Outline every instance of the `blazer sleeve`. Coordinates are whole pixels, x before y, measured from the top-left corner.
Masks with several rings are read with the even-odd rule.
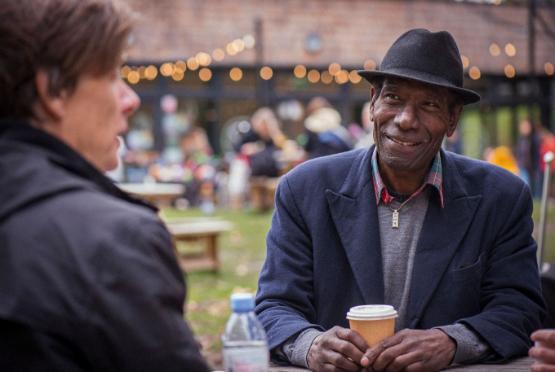
[[[107,363],[103,370],[140,371],[180,371],[184,370],[207,371],[208,367],[199,351],[199,347],[190,328],[183,318],[183,308],[185,296],[185,288],[182,273],[177,264],[170,235],[161,222],[154,217],[140,220],[129,217],[130,221],[122,224],[114,223],[114,229],[97,243],[99,253],[96,264],[98,275],[96,288],[91,292],[90,315],[93,326],[88,336],[91,347],[88,351],[94,359]]]
[[[276,193],[276,204],[271,226],[267,238],[267,256],[260,275],[255,310],[267,333],[270,349],[277,347],[293,336],[308,328],[324,330],[321,326],[315,324],[316,312],[314,301],[312,247],[310,232],[297,205],[294,192],[291,187],[287,175],[279,183]]]
[[[496,362],[503,361],[516,356],[526,355],[531,343],[529,336],[535,330],[541,327],[541,323],[545,313],[536,258],[536,244],[532,236],[533,224],[531,217],[532,201],[528,187],[523,184],[513,200],[506,200],[503,207],[498,210],[497,219],[503,222],[499,228],[492,247],[487,253],[486,265],[481,287],[481,303],[482,311],[476,315],[459,321],[479,333],[488,343],[497,355],[489,359]]]

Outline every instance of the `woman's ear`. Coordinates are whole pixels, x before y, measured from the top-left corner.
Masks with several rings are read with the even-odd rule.
[[[49,121],[58,121],[62,119],[65,113],[66,94],[65,91],[55,94],[51,92],[49,88],[50,84],[50,76],[43,70],[38,70],[35,79],[35,83],[37,94],[36,110],[39,117],[44,120]]]

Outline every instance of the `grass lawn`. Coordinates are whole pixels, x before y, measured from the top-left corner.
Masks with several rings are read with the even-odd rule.
[[[219,242],[219,255],[221,263],[221,271],[217,274],[206,272],[194,272],[187,275],[188,294],[187,303],[187,318],[203,347],[203,352],[214,367],[221,368],[221,335],[230,313],[228,301],[231,293],[235,291],[241,291],[256,292],[259,272],[265,257],[265,237],[270,225],[271,213],[240,212],[224,210],[217,210],[214,217],[225,219],[233,223],[234,227],[231,232],[223,234]],[[165,219],[204,216],[199,210],[178,211],[173,209],[165,209],[162,214]]]
[[[258,275],[265,256],[265,237],[270,225],[271,213],[239,212],[224,210],[218,210],[214,216],[234,223],[234,229],[220,238],[220,249],[221,271],[217,274],[206,272],[197,272],[188,274],[187,280],[188,288],[187,311],[187,318],[203,347],[203,353],[214,367],[221,368],[221,342],[220,338],[230,313],[228,302],[230,294],[235,291],[243,291],[256,292]],[[546,260],[550,262],[555,262],[555,202],[553,200],[548,217]],[[172,209],[165,209],[162,213],[165,219],[205,216],[198,210],[179,211]],[[534,220],[539,221],[539,203],[535,203],[534,210]]]

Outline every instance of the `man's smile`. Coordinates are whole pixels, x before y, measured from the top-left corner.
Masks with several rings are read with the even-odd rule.
[[[404,146],[413,146],[411,147],[417,146],[423,143],[424,142],[420,142],[408,141],[395,138],[388,135],[384,135],[386,138],[395,143]]]

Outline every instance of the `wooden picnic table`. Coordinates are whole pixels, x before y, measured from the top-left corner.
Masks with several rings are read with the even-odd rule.
[[[177,246],[178,242],[199,242],[204,243],[203,250],[199,253],[182,253],[178,250],[178,259],[181,267],[186,271],[209,270],[215,272],[219,271],[220,263],[218,253],[219,248],[218,241],[219,235],[232,229],[233,225],[228,221],[209,218],[199,218],[195,219],[184,219],[180,220],[166,221],[166,224]]]
[[[527,357],[519,358],[505,364],[480,364],[461,366],[454,366],[443,370],[445,371],[456,372],[502,372],[529,372],[534,359]],[[307,369],[296,367],[287,367],[271,366],[269,371],[274,372],[293,372],[308,371]]]
[[[175,183],[160,183],[146,182],[144,183],[117,183],[116,185],[124,191],[157,205],[166,206],[170,205],[176,199],[183,195],[185,189],[184,185]]]

